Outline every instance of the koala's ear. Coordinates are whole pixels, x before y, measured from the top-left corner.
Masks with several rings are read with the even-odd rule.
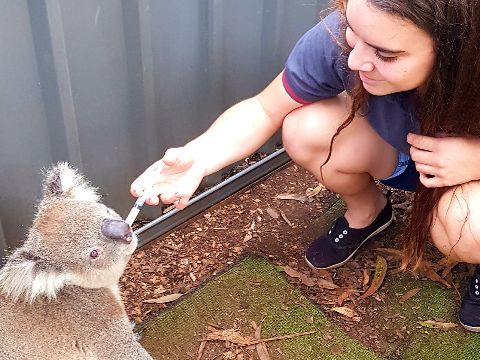
[[[41,259],[22,249],[18,249],[8,260],[4,267],[0,269],[0,291],[15,301],[22,299],[27,302],[31,303],[38,297],[45,297],[54,300],[58,292],[68,281],[68,276],[56,269],[49,268]]]
[[[45,173],[43,187],[44,198],[50,197],[70,197],[78,200],[91,201],[95,202],[100,200],[100,196],[98,194],[96,189],[89,184],[87,180],[74,169],[68,165],[68,163],[63,162],[54,166]]]

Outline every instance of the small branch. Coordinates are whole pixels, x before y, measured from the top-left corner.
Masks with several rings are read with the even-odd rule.
[[[273,341],[289,339],[301,336],[304,336],[312,334],[316,332],[317,331],[308,331],[310,332],[305,332],[301,333],[286,335],[274,337],[264,339],[260,339],[256,341],[251,343],[250,345],[252,345],[263,342],[269,342]]]
[[[204,349],[206,345],[207,342],[206,341],[202,341],[199,348],[197,355],[197,360],[201,360],[201,359],[203,355]]]
[[[246,347],[258,344],[258,343],[275,341],[289,339],[301,336],[304,336],[312,334],[316,332],[317,331],[309,331],[307,332],[299,333],[280,336],[263,339],[260,339],[246,343],[235,344],[238,346],[245,347]],[[202,339],[199,341],[226,341],[226,339],[210,339],[206,338],[208,339]],[[231,342],[233,343],[231,339],[227,340]]]

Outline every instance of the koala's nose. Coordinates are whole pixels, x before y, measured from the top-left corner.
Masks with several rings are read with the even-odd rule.
[[[108,238],[113,240],[117,240],[129,243],[132,241],[132,230],[130,226],[124,221],[120,220],[113,220],[105,219],[102,224],[101,229],[102,234]]]

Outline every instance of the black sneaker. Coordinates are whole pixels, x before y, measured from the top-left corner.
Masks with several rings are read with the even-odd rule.
[[[477,264],[474,275],[470,282],[468,289],[463,298],[462,301],[459,314],[460,322],[467,330],[474,332],[480,332],[480,266]]]
[[[371,225],[361,229],[350,228],[348,222],[343,216],[337,219],[328,232],[311,243],[306,251],[305,258],[308,265],[313,268],[318,269],[332,269],[341,266],[350,260],[361,246],[369,239],[382,231],[390,225],[393,220],[393,216],[392,207],[389,198],[391,194],[389,191],[386,196],[388,202]]]

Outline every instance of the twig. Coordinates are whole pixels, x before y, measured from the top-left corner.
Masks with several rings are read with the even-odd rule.
[[[211,360],[214,360],[218,358],[223,355],[223,352],[213,357]]]
[[[453,287],[458,295],[460,299],[461,297],[462,299],[462,296],[460,292],[459,291],[459,290],[455,284],[453,280],[452,279],[452,283]]]
[[[317,331],[310,331],[308,332],[307,332],[292,334],[274,337],[252,341],[249,342],[244,344],[236,344],[237,346],[246,347],[260,343],[264,342],[268,342],[282,340],[294,338],[296,337],[309,335],[314,333]],[[216,339],[210,339],[206,338],[208,339],[201,339],[201,341],[224,341],[226,340]],[[231,340],[228,341],[232,342]]]
[[[269,342],[273,341],[282,340],[293,338],[301,336],[309,335],[314,333],[317,331],[311,331],[307,332],[292,334],[274,337],[264,339],[260,339],[249,344],[252,345],[263,342]]]
[[[199,348],[198,353],[197,360],[201,360],[201,359],[203,355],[204,349],[206,345],[207,342],[206,341],[202,341]]]

